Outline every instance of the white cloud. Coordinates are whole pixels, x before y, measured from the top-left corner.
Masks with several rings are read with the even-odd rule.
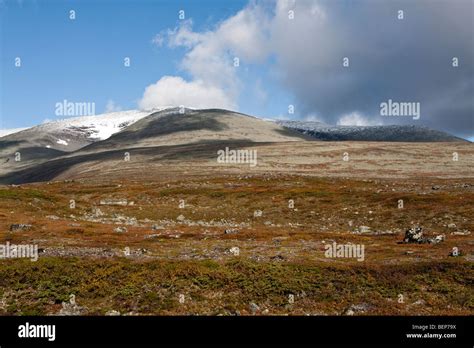
[[[207,85],[202,80],[186,81],[180,77],[168,76],[164,76],[154,84],[150,85],[146,88],[142,98],[139,102],[140,109],[150,109],[154,107],[173,106],[177,106],[184,105],[185,107],[204,108],[216,108],[235,109],[236,105],[222,90],[211,85]]]
[[[153,38],[151,42],[155,45],[159,47],[161,47],[163,45],[164,41],[165,38],[164,38],[163,34],[159,33],[160,34],[156,34],[154,38]]]
[[[308,115],[306,115],[303,119],[304,121],[319,122],[323,123],[323,120],[316,114],[312,113]]]
[[[108,100],[106,104],[105,111],[105,113],[108,113],[120,111],[123,109],[112,100]]]
[[[184,85],[202,89],[203,94],[209,90],[219,97],[216,101],[226,101],[220,107],[230,104],[236,106],[243,84],[239,78],[239,70],[246,64],[263,64],[293,97],[295,108],[300,112],[293,117],[301,117],[306,114],[317,114],[322,121],[332,124],[379,124],[385,122],[378,115],[380,102],[389,99],[422,101],[427,117],[422,120],[428,125],[443,129],[455,129],[472,135],[472,78],[473,66],[472,33],[472,0],[458,0],[455,5],[447,2],[430,2],[422,9],[408,1],[382,2],[362,0],[355,4],[338,1],[250,0],[250,4],[212,29],[199,32],[194,31],[192,21],[182,21],[178,27],[158,34],[154,40],[160,46],[167,42],[168,46],[187,49],[178,67],[191,77]],[[463,74],[455,74],[452,69],[439,68],[442,60],[430,61],[431,56],[443,57],[451,51],[450,55],[461,57]],[[401,3],[416,21],[403,22],[396,19],[397,3]],[[456,108],[457,123],[444,115],[451,113]],[[350,57],[350,67],[342,68],[343,57]],[[241,64],[240,68],[233,67],[233,57],[239,57]],[[442,106],[436,103],[444,96],[449,96]],[[264,97],[254,84],[256,98]],[[186,93],[180,100],[184,104],[189,104]],[[404,123],[405,119],[390,119],[390,122]],[[289,18],[289,11],[293,11],[294,19]],[[449,59],[442,61],[449,65]],[[452,25],[454,17],[457,25]]]
[[[383,123],[375,121],[364,116],[357,112],[352,112],[352,113],[341,116],[337,122],[337,125],[348,126],[367,126],[380,125]]]
[[[183,46],[181,47],[191,48],[204,40],[205,34],[196,33],[192,31],[193,20],[186,20],[181,22],[180,26],[175,28],[171,30],[164,31],[161,33],[162,37],[166,37],[168,40],[168,45],[173,48]]]
[[[268,53],[266,31],[261,28],[267,25],[261,8],[255,5],[250,5],[233,16],[219,24],[214,30],[200,33],[192,31],[192,20],[183,21],[178,28],[157,34],[152,41],[159,46],[163,45],[165,36],[170,47],[182,47],[189,49],[180,63],[180,68],[187,72],[193,78],[188,82],[179,77],[164,77],[154,84],[147,87],[143,96],[139,103],[140,108],[158,107],[165,105],[175,106],[180,104],[197,107],[204,105],[209,107],[230,108],[236,110],[238,107],[237,102],[242,85],[238,75],[238,68],[233,65],[235,57],[239,58],[241,64],[245,62],[262,62]],[[173,91],[168,88],[178,88]]]

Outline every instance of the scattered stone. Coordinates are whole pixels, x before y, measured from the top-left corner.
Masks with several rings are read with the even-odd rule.
[[[152,226],[152,230],[163,230],[164,228],[165,227],[161,226],[155,224],[153,225]]]
[[[434,185],[433,187],[432,185],[432,190],[439,190],[440,188],[440,186],[438,185]]]
[[[31,229],[32,225],[30,224],[11,224],[9,230],[13,232],[14,231],[22,231]]]
[[[276,256],[272,256],[270,259],[273,261],[283,261],[286,259],[281,255],[275,255]]]
[[[60,218],[58,216],[52,215],[48,215],[45,217],[51,220],[59,220]]]
[[[414,251],[405,251],[405,255],[410,255],[414,254]]]
[[[409,229],[405,232],[404,244],[405,243],[410,243],[425,244],[423,243],[437,244],[444,241],[445,239],[445,234],[439,235],[433,238],[429,238],[423,237],[423,232],[421,227],[414,227]]]
[[[182,215],[179,215],[176,220],[180,221],[184,221],[185,219],[186,218]]]
[[[366,303],[360,303],[362,304],[352,305],[346,310],[344,314],[347,315],[351,316],[355,314],[361,314],[366,312],[370,309],[370,305]]]
[[[415,227],[408,229],[405,233],[404,243],[422,243],[424,238],[423,237],[423,232],[421,227]]]
[[[124,233],[127,232],[127,228],[123,226],[120,226],[116,228],[115,227],[114,232],[120,233]]]
[[[425,301],[423,299],[419,299],[421,300],[418,300],[411,304],[414,305],[425,305]]]
[[[456,232],[452,232],[451,235],[455,235],[464,236],[469,235],[472,233],[468,231],[454,231]]]
[[[457,227],[455,223],[450,223],[449,225],[448,223],[448,228],[456,228]]]
[[[128,202],[126,199],[103,199],[105,200],[100,200],[100,205],[112,205],[127,206]]]
[[[92,208],[92,212],[93,216],[98,217],[106,215],[97,207],[93,207],[95,208]]]
[[[139,225],[137,219],[134,217],[123,216],[119,214],[113,214],[113,216],[111,220],[112,221],[116,223],[128,225],[133,226],[137,226]]]
[[[240,232],[238,229],[227,229],[223,232],[226,234],[236,234]]]
[[[435,243],[436,244],[441,242],[445,240],[445,236],[444,234],[436,236],[434,239],[432,239],[428,240],[432,243]]]
[[[106,315],[104,316],[119,316],[122,314],[118,311],[114,310],[110,310],[104,314]]]
[[[62,309],[59,311],[58,315],[63,316],[79,316],[84,314],[85,310],[84,308],[77,305],[75,301],[75,295],[71,294],[69,298],[69,302],[62,302]]]
[[[254,315],[258,312],[260,311],[260,307],[256,304],[253,301],[249,306],[250,312]]]
[[[229,249],[229,252],[235,256],[239,256],[240,252],[240,249],[237,247],[233,247]]]
[[[359,230],[358,228],[359,233],[367,233],[371,232],[371,228],[368,226],[359,226]]]
[[[157,238],[162,235],[160,234],[151,234],[144,237],[146,239],[152,239]]]

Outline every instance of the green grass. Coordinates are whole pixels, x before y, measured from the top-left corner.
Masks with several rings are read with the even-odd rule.
[[[445,313],[448,305],[454,310],[474,311],[474,272],[472,264],[464,262],[421,263],[414,265],[372,266],[278,263],[259,263],[238,258],[223,263],[211,260],[197,261],[158,261],[138,262],[123,258],[103,260],[66,258],[43,258],[35,263],[24,260],[4,260],[0,269],[0,292],[6,299],[7,314],[20,315],[45,315],[59,310],[61,301],[66,301],[71,293],[75,294],[78,305],[88,307],[88,314],[102,314],[110,308],[125,312],[133,311],[142,314],[217,314],[228,308],[245,312],[250,302],[263,304],[274,313],[287,312],[288,295],[293,294],[298,298],[292,309],[296,313],[322,308],[339,313],[350,304],[363,302],[368,303],[375,308],[376,313],[392,313],[400,308],[391,308],[387,299],[396,299],[400,293],[410,299],[425,299],[436,313]],[[177,301],[182,292],[189,300],[183,305]]]
[[[45,194],[41,191],[33,189],[0,189],[0,199],[24,199],[33,198],[49,200],[52,198],[50,196]]]

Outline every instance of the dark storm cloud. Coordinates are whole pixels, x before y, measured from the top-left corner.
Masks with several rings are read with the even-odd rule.
[[[344,115],[357,112],[372,122],[390,124],[421,124],[466,137],[474,135],[474,85],[473,0],[439,1],[367,1],[298,1],[294,3],[277,5],[272,31],[274,43],[285,86],[293,93],[303,114],[312,114],[329,123],[336,123]],[[422,115],[418,121],[407,117],[380,117],[380,103],[389,100],[403,102],[420,102]],[[287,21],[287,9],[294,9],[294,21]],[[343,56],[349,58],[350,66],[346,69],[342,65]],[[453,56],[459,58],[459,68],[452,67]],[[398,19],[399,10],[403,11],[404,19]]]

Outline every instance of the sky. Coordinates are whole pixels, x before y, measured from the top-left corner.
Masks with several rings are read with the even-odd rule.
[[[96,114],[112,111],[182,105],[197,108],[216,107],[234,110],[264,118],[309,120],[342,125],[412,124],[426,126],[474,140],[474,2],[470,0],[379,1],[375,0],[244,0],[89,0],[71,1],[49,0],[0,0],[0,129],[27,127],[59,118],[55,105],[64,101],[94,103]],[[381,116],[381,104],[390,100],[402,103],[419,103],[421,117]]]

